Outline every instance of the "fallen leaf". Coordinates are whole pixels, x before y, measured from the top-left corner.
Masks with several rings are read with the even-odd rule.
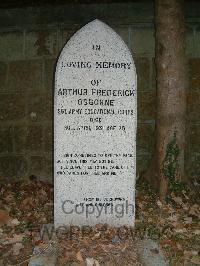
[[[18,219],[16,218],[12,220],[11,219],[10,224],[14,226],[18,226],[20,223]]]
[[[197,217],[200,218],[200,213],[199,206],[196,204],[194,204],[190,209],[189,214]]]
[[[195,264],[200,265],[200,258],[198,257],[193,257],[191,260],[191,262]]]
[[[94,240],[95,239],[99,239],[101,237],[101,233],[99,232],[97,233],[96,233],[92,239]]]
[[[4,229],[0,228],[0,238],[3,234],[3,230]]]
[[[177,247],[179,250],[182,250],[182,247],[178,242]]]
[[[24,248],[23,244],[21,243],[15,243],[13,246],[13,255],[15,256],[19,255],[21,249]]]
[[[163,206],[161,205],[163,205],[161,201],[158,200],[157,203],[158,206],[161,207]]]
[[[175,197],[174,195],[173,199],[177,204],[182,205],[183,204],[182,199],[181,197]]]
[[[100,266],[99,262],[96,260],[92,258],[86,258],[86,262],[87,266]]]
[[[22,201],[21,205],[21,209],[22,208],[26,210],[29,209],[33,209],[35,206],[35,199],[33,197],[30,197],[26,198]]]
[[[183,194],[186,199],[189,200],[189,198],[186,194],[186,191],[182,191]]]
[[[186,217],[185,216],[184,221],[186,224],[191,224],[192,222],[192,217]]]
[[[177,214],[175,213],[171,214],[171,215],[168,219],[169,221],[174,222],[178,221],[178,217],[179,218]]]
[[[194,230],[194,234],[197,235],[199,235],[200,234],[200,230],[199,229],[195,229],[197,230]]]
[[[14,199],[14,198],[13,194],[9,194],[5,196],[4,199],[5,201],[9,203],[13,201]]]
[[[198,251],[192,250],[185,250],[184,252],[184,256],[187,257],[195,256],[198,255]]]
[[[73,250],[67,251],[67,249],[64,255],[65,261],[71,261],[69,260],[74,261],[76,258],[76,254]]]
[[[8,223],[9,223],[10,219],[11,219],[8,212],[4,210],[0,210],[0,226],[2,226]]]
[[[102,250],[107,253],[108,252],[115,246],[113,244],[109,244],[107,245],[101,245]]]
[[[84,260],[82,256],[81,250],[80,252],[79,250],[76,254],[76,257],[79,262],[83,262]]]
[[[8,238],[7,240],[3,242],[4,246],[6,244],[14,244],[18,242],[22,242],[24,235],[22,234],[16,235],[18,234],[13,234],[15,235],[11,238]]]
[[[182,230],[180,227],[179,229],[175,229],[173,230],[177,233],[183,233],[187,232],[186,228],[182,228]]]

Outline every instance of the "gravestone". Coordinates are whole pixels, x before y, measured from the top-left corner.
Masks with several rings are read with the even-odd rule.
[[[113,226],[134,225],[135,186],[136,164],[136,126],[137,118],[136,109],[136,75],[134,63],[130,52],[123,40],[109,26],[98,20],[94,20],[79,30],[67,43],[61,53],[57,64],[55,80],[54,127],[54,177],[55,187],[54,208],[55,226],[70,225],[94,225],[100,223],[106,223]]]

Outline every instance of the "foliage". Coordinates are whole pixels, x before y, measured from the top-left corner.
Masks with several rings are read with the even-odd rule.
[[[179,170],[178,159],[179,154],[180,156],[180,151],[179,147],[177,143],[177,133],[175,130],[174,133],[172,140],[168,143],[166,149],[166,154],[162,164],[162,172],[165,178],[167,178],[168,182],[168,187],[170,192],[180,192],[186,188],[183,182],[177,180],[178,170]]]
[[[32,241],[32,240],[30,236],[24,236],[22,239],[22,243],[25,245],[33,242]]]
[[[156,240],[160,238],[161,234],[158,226],[154,224],[152,225],[151,225],[147,228],[147,232],[148,236],[149,237],[154,240]]]

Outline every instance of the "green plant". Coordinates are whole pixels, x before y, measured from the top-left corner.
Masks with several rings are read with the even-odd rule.
[[[32,242],[32,240],[30,236],[25,236],[22,238],[22,242],[25,246],[25,244],[28,244]]]
[[[149,227],[147,229],[147,233],[148,237],[149,237],[154,240],[158,240],[160,238],[161,234],[159,228],[155,225],[149,225]]]
[[[178,171],[179,166],[178,163],[178,157],[180,153],[180,151],[179,147],[177,143],[176,131],[175,130],[172,140],[167,145],[165,158],[164,159],[162,165],[162,171],[165,177],[167,178],[168,182],[168,187],[170,192],[181,192],[184,188],[185,190],[185,186],[182,181],[176,180],[176,178]]]
[[[15,199],[19,201],[19,199],[20,201],[22,197],[22,193],[18,191],[14,193],[14,195]]]

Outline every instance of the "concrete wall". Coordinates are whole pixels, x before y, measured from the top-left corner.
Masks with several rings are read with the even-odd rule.
[[[138,79],[138,128],[137,151],[137,168],[138,174],[147,167],[151,159],[154,148],[155,113],[156,109],[155,101],[156,93],[155,66],[154,67],[155,46],[152,4],[129,4],[71,5],[56,7],[35,8],[7,10],[0,10],[0,123],[0,176],[7,178],[25,178],[32,174],[51,180],[52,176],[52,159],[53,143],[52,139],[53,123],[53,83],[56,61],[63,46],[74,32],[88,22],[96,18],[101,19],[115,29],[127,44],[131,51],[135,60]],[[186,8],[187,20],[187,43],[186,51],[188,59],[189,86],[187,92],[187,133],[186,168],[188,175],[195,177],[200,175],[200,79],[200,17],[197,16],[200,5],[191,5]]]

